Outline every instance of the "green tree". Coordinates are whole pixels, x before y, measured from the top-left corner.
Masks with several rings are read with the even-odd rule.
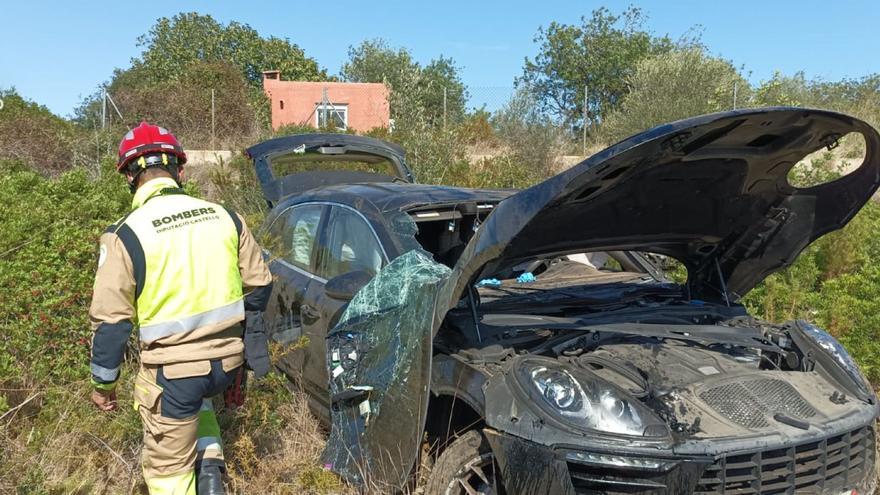
[[[233,21],[224,26],[210,16],[192,12],[178,14],[170,18],[160,18],[148,33],[138,38],[138,45],[145,48],[140,57],[133,60],[132,69],[153,83],[174,78],[195,61],[214,62],[221,61],[237,67],[252,86],[259,88],[264,70],[280,70],[282,79],[311,81],[326,80],[327,75],[313,58],[307,57],[301,48],[288,40],[272,36],[265,38],[248,25]]]
[[[419,64],[413,60],[411,53],[404,48],[393,48],[383,39],[364,40],[358,46],[350,46],[348,52],[348,60],[342,67],[340,73],[343,79],[350,82],[381,82],[393,87],[400,86],[404,79],[410,77],[408,72],[414,68],[418,68]]]
[[[208,145],[211,89],[215,90],[216,100],[218,144],[236,144],[253,139],[257,132],[268,128],[269,106],[261,87],[262,70],[280,70],[283,79],[315,81],[328,79],[326,72],[298,46],[286,39],[262,36],[247,24],[233,22],[223,25],[207,14],[182,13],[169,18],[160,18],[147,33],[138,38],[138,45],[144,49],[140,56],[132,60],[131,68],[116,69],[105,87],[119,105],[125,121],[117,124],[135,125],[142,118],[153,119],[180,133],[185,144],[203,146]],[[102,90],[84,100],[76,112],[76,120],[86,128],[101,127]]]
[[[261,93],[254,93],[241,73],[227,63],[195,61],[183,69],[183,77],[166,81],[159,84],[122,86],[113,92],[116,103],[125,110],[125,117],[130,124],[143,120],[160,123],[179,135],[185,147],[207,149],[213,144],[227,149],[243,146],[257,137],[266,123],[258,111],[260,107],[251,103],[256,99],[262,97]],[[211,112],[211,89],[215,90],[215,139],[212,143]]]
[[[804,73],[800,71],[791,76],[787,76],[777,71],[770,80],[762,82],[756,91],[755,98],[755,103],[759,106],[809,106],[813,98],[809,82],[807,80]]]
[[[423,104],[429,111],[430,117],[438,121],[444,116],[444,104],[445,106],[445,116],[448,121],[459,121],[464,117],[468,94],[465,86],[461,79],[460,70],[452,58],[447,58],[442,56],[432,60],[422,69],[421,75],[427,90],[423,98]]]
[[[603,7],[592,12],[591,18],[582,17],[580,25],[571,25],[553,22],[546,28],[540,28],[534,40],[539,46],[539,54],[533,59],[526,58],[522,76],[516,84],[527,87],[536,94],[543,110],[569,125],[581,125],[583,117],[584,89],[588,88],[588,107],[591,119],[600,121],[617,106],[620,100],[628,91],[626,80],[634,72],[638,62],[647,57],[670,51],[677,45],[668,36],[656,37],[646,30],[647,16],[638,7],[629,7],[619,15],[612,14],[607,8]],[[678,43],[687,45],[699,45],[698,35]]]
[[[349,47],[348,60],[341,69],[340,74],[344,80],[352,82],[386,83],[392,92],[391,105],[392,116],[397,121],[402,117],[407,121],[407,114],[418,113],[432,124],[440,123],[444,116],[444,89],[446,93],[445,116],[448,120],[458,121],[464,117],[468,94],[460,76],[460,69],[451,58],[440,56],[423,66],[413,59],[412,55],[406,48],[392,48],[384,39],[364,40],[360,45]]]
[[[742,106],[749,101],[750,89],[748,83],[729,61],[709,55],[699,47],[680,50],[675,50],[642,60],[637,64],[634,73],[625,80],[630,90],[621,100],[618,108],[608,114],[599,132],[600,139],[606,142],[613,142],[663,123],[698,115],[732,109],[734,105],[734,90],[736,86],[738,105]]]
[[[508,158],[524,167],[531,182],[535,182],[553,173],[553,169],[556,159],[565,145],[565,132],[544,113],[539,110],[539,106],[533,94],[520,88],[515,93],[509,102],[492,116],[491,122],[499,140],[503,143]]]

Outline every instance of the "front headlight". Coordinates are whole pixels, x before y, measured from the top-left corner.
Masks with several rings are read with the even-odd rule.
[[[540,395],[544,409],[551,409],[555,415],[575,426],[611,433],[638,436],[662,436],[666,434],[666,427],[654,420],[652,415],[641,404],[626,396],[626,394],[600,379],[590,380],[578,380],[569,371],[551,364],[525,363],[519,375],[533,396]]]
[[[823,330],[811,324],[802,321],[798,327],[802,329],[805,336],[811,339],[830,355],[852,379],[863,392],[870,395],[871,389],[866,378],[865,378],[852,358],[843,346],[832,336]]]

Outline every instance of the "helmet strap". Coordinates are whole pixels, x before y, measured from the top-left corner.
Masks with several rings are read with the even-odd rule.
[[[176,156],[165,153],[153,153],[145,155],[139,157],[128,164],[128,170],[129,174],[126,174],[130,190],[133,194],[137,189],[138,179],[141,173],[152,167],[160,167],[170,175],[175,181],[179,187],[183,187],[180,178],[180,167]]]

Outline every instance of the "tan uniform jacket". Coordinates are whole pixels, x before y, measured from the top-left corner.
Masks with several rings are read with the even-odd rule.
[[[136,282],[132,261],[119,236],[111,228],[101,236],[99,260],[92,301],[89,313],[93,331],[97,331],[102,326],[128,328],[128,332],[120,332],[126,341],[137,316],[135,299]],[[160,364],[221,358],[242,353],[244,345],[241,336],[240,317],[196,329],[185,334],[171,335],[150,344],[148,348],[142,348],[142,360],[147,363]],[[245,294],[252,289],[269,285],[271,281],[271,276],[258,245],[243,219],[239,216],[242,226],[239,241],[239,269]],[[94,372],[98,352],[106,352],[93,348],[93,376],[98,376]],[[106,377],[98,382],[114,382],[115,378]],[[148,203],[141,208],[151,207]]]

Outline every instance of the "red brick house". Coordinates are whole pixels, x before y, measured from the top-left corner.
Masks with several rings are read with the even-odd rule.
[[[263,71],[263,88],[271,103],[271,118],[273,130],[287,124],[321,127],[328,125],[359,131],[364,131],[377,127],[390,127],[389,91],[385,85],[380,83],[360,83],[285,81],[280,80],[280,71]]]

